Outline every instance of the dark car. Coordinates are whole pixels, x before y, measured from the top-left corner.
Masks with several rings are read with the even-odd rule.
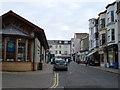
[[[68,68],[68,65],[66,61],[62,59],[58,59],[57,61],[56,59],[53,67],[53,70],[66,70],[67,72]]]

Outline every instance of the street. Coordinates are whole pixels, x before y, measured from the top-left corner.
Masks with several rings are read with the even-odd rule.
[[[3,88],[118,88],[118,74],[116,74],[112,73],[97,69],[93,68],[88,66],[87,68],[86,66],[79,64],[74,63],[76,62],[72,62],[69,64],[69,68],[68,71],[53,71],[52,69],[52,65],[50,64],[48,64],[48,68],[49,66],[51,67],[42,74],[42,71],[40,74],[40,71],[36,71],[27,73],[28,72],[23,73],[23,72],[16,73],[12,72],[8,73],[3,72],[2,77]],[[56,74],[57,79],[54,82],[54,74]],[[56,85],[53,84],[57,83],[56,84]]]
[[[73,88],[118,88],[118,76],[119,75],[108,72],[96,69],[89,67],[83,66],[79,64],[77,64],[73,62],[72,62],[69,67],[69,68],[68,72],[64,71],[63,72],[61,71],[57,71],[58,74],[59,72],[59,86],[57,87]]]

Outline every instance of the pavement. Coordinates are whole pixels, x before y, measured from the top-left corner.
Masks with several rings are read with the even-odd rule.
[[[53,80],[54,74],[53,69],[53,65],[49,64],[46,64],[44,65],[42,70],[35,71],[19,72],[2,72],[2,87],[5,88],[48,88],[52,86],[54,82]]]
[[[107,68],[98,66],[92,66],[88,65],[87,67],[95,68],[98,69],[102,70],[113,73],[118,74],[120,74],[120,69]],[[85,64],[81,64],[79,65],[86,66]]]
[[[14,71],[16,72],[8,71],[1,71],[0,73],[5,73],[18,74],[37,74],[41,75],[51,73],[53,73],[53,68],[52,70],[53,66],[53,64],[52,66],[49,62],[48,64],[45,64],[42,69],[43,70],[33,71],[28,71],[18,72]]]

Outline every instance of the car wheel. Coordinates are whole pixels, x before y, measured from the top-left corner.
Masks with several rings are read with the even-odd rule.
[[[68,71],[67,67],[65,70]]]

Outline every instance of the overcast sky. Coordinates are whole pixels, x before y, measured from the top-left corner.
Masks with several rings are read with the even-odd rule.
[[[44,29],[46,36],[48,40],[69,40],[74,37],[74,33],[89,33],[88,22],[89,19],[92,18],[97,18],[99,13],[104,11],[107,4],[109,4],[115,1],[116,0],[21,0],[17,0],[17,2],[14,0],[8,0],[10,2],[7,2],[7,0],[2,0],[0,2],[1,5],[0,6],[1,10],[0,15],[1,15],[11,10],[36,25],[43,29]]]

